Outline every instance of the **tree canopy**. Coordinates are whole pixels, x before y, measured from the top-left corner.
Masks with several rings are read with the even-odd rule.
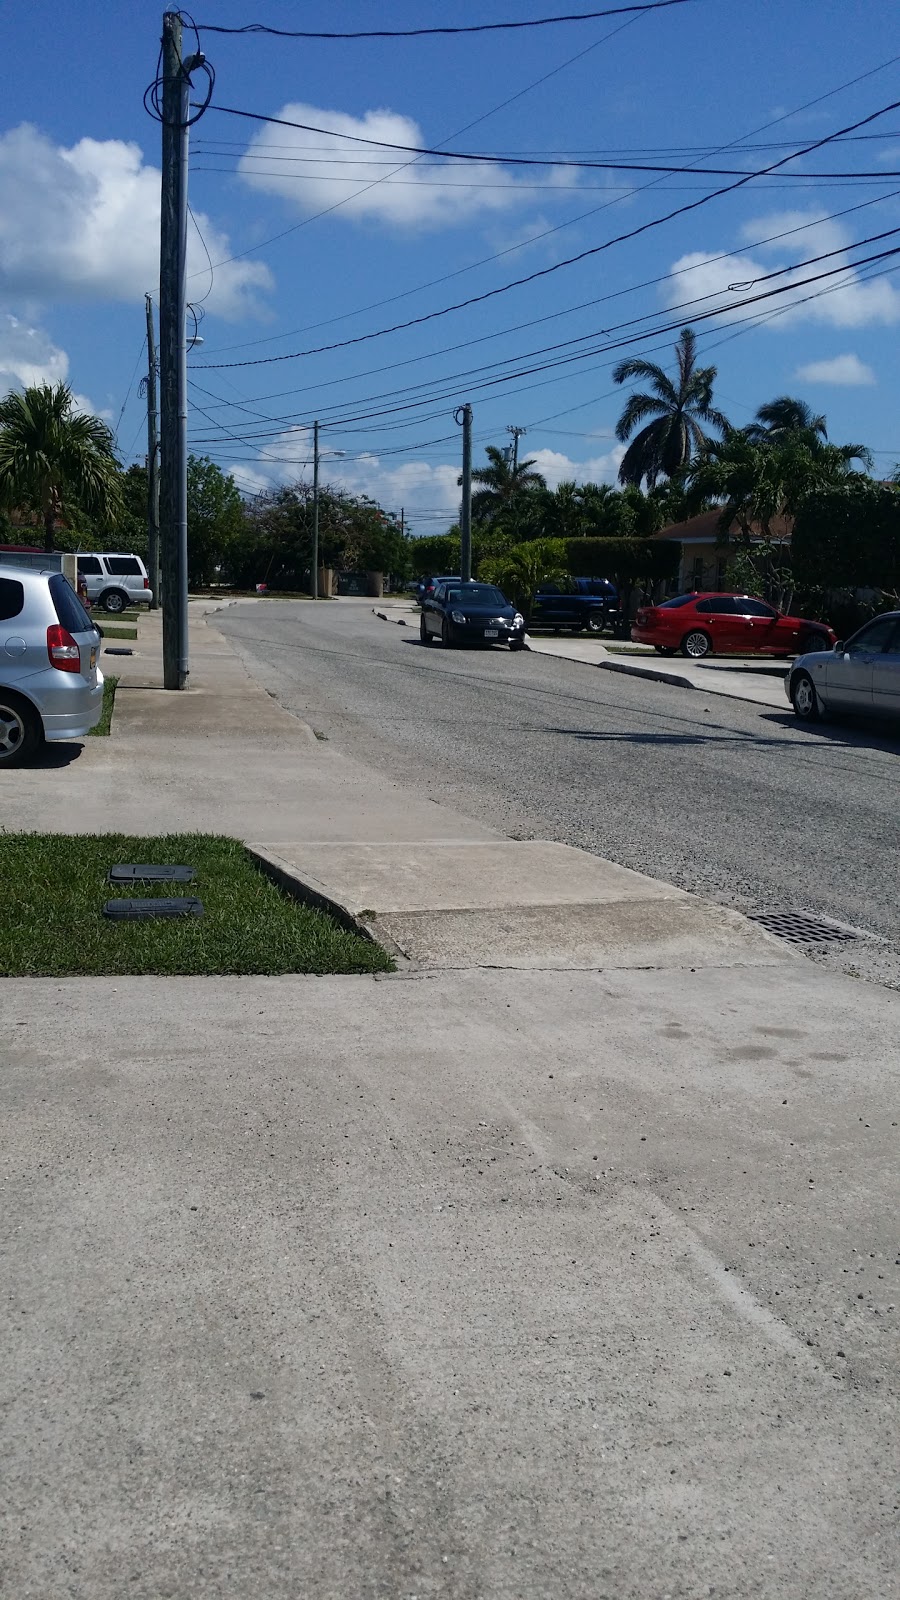
[[[115,454],[113,435],[103,420],[77,409],[72,391],[63,383],[45,383],[9,393],[0,403],[0,500],[6,508],[31,511],[43,524],[45,550],[53,551],[56,525],[70,511],[79,511],[108,523],[117,523],[122,508],[121,473]]]

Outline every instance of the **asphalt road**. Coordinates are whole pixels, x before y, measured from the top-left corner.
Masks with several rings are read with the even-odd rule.
[[[538,654],[422,647],[413,616],[405,627],[383,622],[362,602],[323,604],[265,602],[228,609],[215,622],[237,645],[251,671],[283,704],[355,757],[509,834],[561,840],[745,911],[802,910],[844,922],[876,936],[810,952],[839,969],[900,988],[900,933],[897,922],[897,884],[900,879],[900,741],[887,730],[851,724],[800,725],[786,703],[782,713],[703,693],[599,671]]]

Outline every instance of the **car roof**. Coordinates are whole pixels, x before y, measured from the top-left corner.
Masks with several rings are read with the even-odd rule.
[[[54,568],[38,569],[0,561],[0,576],[7,578],[12,578],[20,580],[48,580],[53,576],[59,575],[58,569]]]

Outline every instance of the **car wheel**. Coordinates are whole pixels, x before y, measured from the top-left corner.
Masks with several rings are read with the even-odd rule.
[[[710,654],[712,650],[711,640],[706,633],[698,629],[694,629],[687,633],[682,642],[681,649],[684,656],[690,659],[699,660]]]
[[[43,741],[43,726],[37,713],[29,703],[5,689],[0,689],[0,767],[12,767],[24,764],[36,755]]]
[[[818,719],[820,714],[819,702],[814,684],[809,674],[803,670],[795,675],[790,688],[791,701],[796,715],[803,720],[813,721]]]
[[[522,639],[512,639],[509,643],[509,647],[511,651],[523,651],[525,648],[525,641]]]
[[[449,647],[453,645],[452,629],[446,616],[442,621],[441,633],[442,643],[445,647]]]
[[[826,635],[816,632],[808,632],[800,642],[800,653],[803,654],[818,651],[827,651],[831,647]]]
[[[420,642],[425,645],[430,645],[432,641],[432,636],[428,631],[426,627],[425,617],[423,613],[420,619]]]
[[[584,626],[586,631],[598,635],[602,634],[605,624],[605,614],[601,611],[595,611],[588,614]]]
[[[125,610],[128,604],[128,597],[122,590],[111,590],[104,593],[100,602],[106,612],[113,614],[117,614]]]

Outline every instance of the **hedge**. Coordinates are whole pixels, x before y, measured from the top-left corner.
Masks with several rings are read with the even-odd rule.
[[[890,486],[860,484],[808,496],[797,515],[792,536],[793,573],[797,586],[830,590],[845,588],[871,588],[894,594],[900,590],[900,491]]]
[[[681,567],[682,547],[679,541],[632,538],[628,537],[590,538],[580,537],[562,541],[566,552],[566,563],[573,576],[611,578],[621,587],[640,581],[651,583],[676,578]]]

